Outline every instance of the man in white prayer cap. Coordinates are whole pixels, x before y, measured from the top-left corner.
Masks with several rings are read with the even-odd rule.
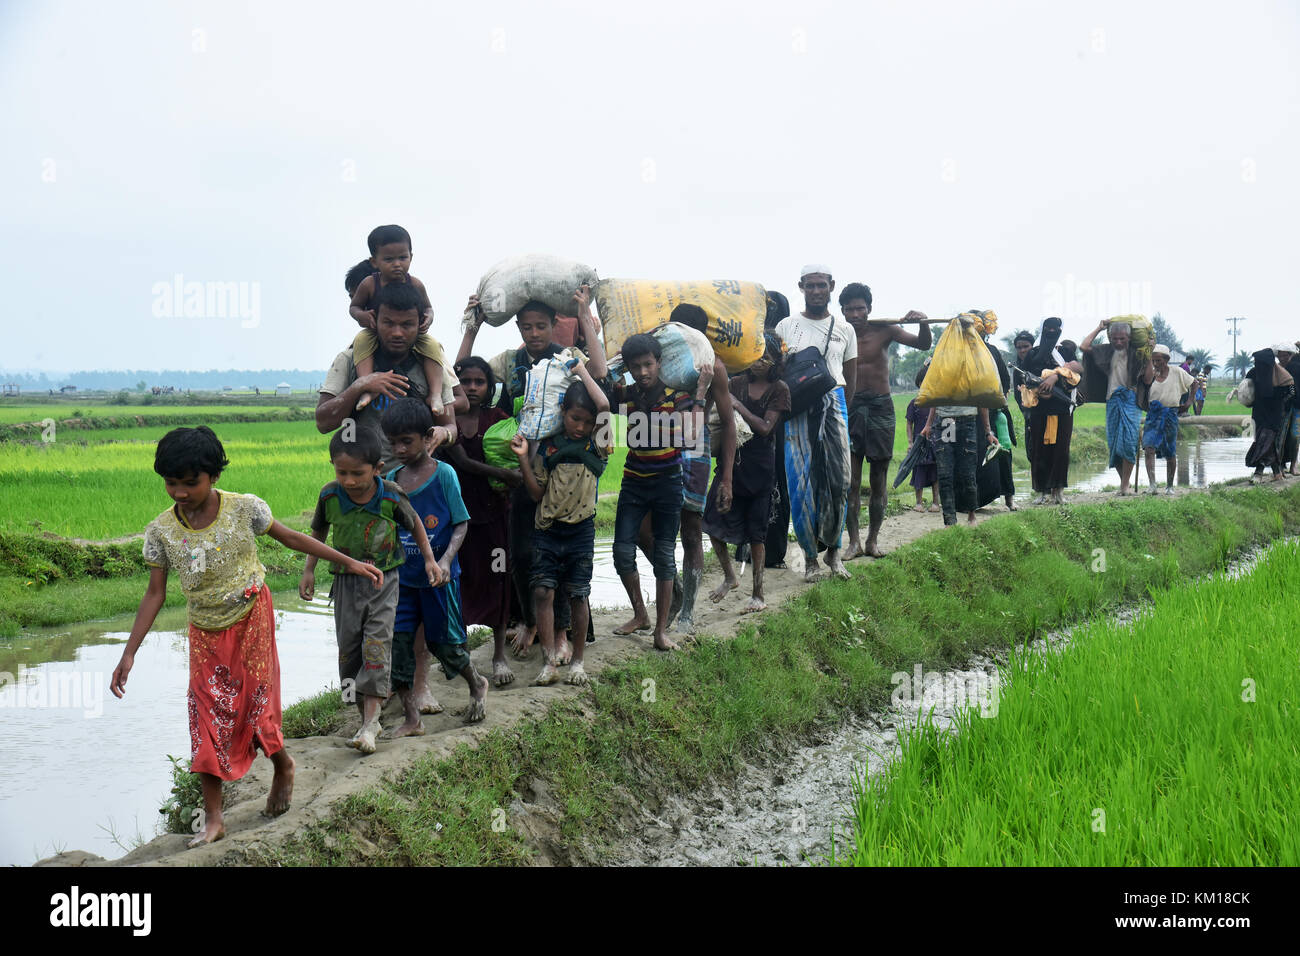
[[[1180,366],[1170,364],[1171,352],[1167,345],[1157,344],[1153,347],[1152,362],[1155,374],[1149,387],[1147,412],[1141,435],[1150,494],[1155,495],[1158,491],[1155,469],[1156,456],[1166,459],[1166,473],[1165,494],[1173,496],[1177,461],[1177,441],[1180,415],[1185,412],[1190,402],[1194,379],[1191,374]]]
[[[850,480],[850,453],[846,397],[853,395],[856,383],[857,336],[849,322],[833,317],[828,308],[835,281],[828,266],[816,262],[802,268],[799,285],[805,300],[805,310],[780,321],[775,329],[790,362],[803,349],[816,349],[825,359],[832,387],[803,410],[793,413],[785,426],[786,441],[785,464],[791,515],[796,537],[805,555],[805,580],[815,581],[825,577],[828,571],[845,580],[851,577],[840,557]],[[825,549],[826,569],[819,564],[819,553]]]

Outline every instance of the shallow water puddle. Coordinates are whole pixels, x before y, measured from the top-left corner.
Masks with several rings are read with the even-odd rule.
[[[128,846],[138,837],[150,838],[157,833],[160,805],[172,786],[167,753],[189,759],[187,704],[188,657],[183,613],[169,612],[161,630],[149,634],[139,651],[122,701],[107,689],[132,623],[124,617],[59,639],[51,632],[5,642],[0,678],[0,805],[0,865],[27,865],[62,848],[83,848],[111,859],[126,851],[114,842],[113,833]],[[290,595],[278,595],[276,618],[284,706],[338,683],[333,620],[322,602],[308,606]],[[63,644],[65,660],[43,660],[52,644]]]
[[[80,848],[110,859],[123,855],[134,843],[157,835],[160,816],[157,809],[172,787],[168,754],[189,760],[187,711],[188,655],[184,609],[165,610],[137,654],[124,700],[115,699],[108,688],[133,619],[129,616],[72,628],[44,630],[0,644],[0,775],[0,865],[27,865],[64,848]],[[290,592],[274,595],[283,707],[339,684],[333,618],[324,596],[306,604]],[[612,539],[597,540],[591,602],[596,607],[621,608],[629,604],[612,562]],[[651,565],[638,553],[643,590],[654,587]]]

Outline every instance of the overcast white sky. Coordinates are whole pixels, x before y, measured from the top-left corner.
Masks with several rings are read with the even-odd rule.
[[[994,307],[1007,331],[1060,313],[1072,338],[1087,334],[1099,312],[1161,311],[1188,344],[1228,355],[1226,316],[1244,315],[1242,348],[1300,336],[1296,307],[1300,206],[1300,7],[1291,0],[1231,3],[830,2],[476,3],[4,2],[0,6],[0,93],[5,119],[0,165],[0,273],[10,293],[0,367],[16,369],[324,367],[354,334],[341,281],[374,225],[397,221],[414,234],[413,272],[428,285],[438,317],[433,330],[454,353],[463,301],[492,262],[523,252],[548,251],[592,263],[603,277],[732,278],[756,281],[795,298],[799,265],[824,259],[840,282],[867,281],[880,316]],[[259,319],[156,317],[154,288],[180,274],[186,282],[244,282],[259,295]],[[510,327],[480,336],[484,354],[518,343]]]

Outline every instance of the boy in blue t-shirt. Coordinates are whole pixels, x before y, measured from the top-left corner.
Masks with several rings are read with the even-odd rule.
[[[472,700],[465,717],[466,724],[483,720],[488,680],[477,673],[470,660],[461,610],[458,553],[468,529],[469,515],[462,498],[458,479],[452,467],[429,456],[427,442],[435,425],[428,406],[411,397],[395,401],[382,415],[382,426],[400,465],[386,476],[405,491],[415,512],[420,516],[437,562],[439,584],[432,588],[417,566],[419,551],[414,539],[404,532],[402,536],[408,560],[399,570],[400,589],[394,626],[392,660],[392,684],[402,698],[405,720],[390,736],[422,735],[424,731],[412,686],[415,676],[414,634],[422,622],[427,646],[440,662],[448,680],[461,675],[469,685]]]

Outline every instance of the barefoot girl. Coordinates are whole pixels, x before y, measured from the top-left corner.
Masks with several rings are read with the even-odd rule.
[[[275,769],[265,812],[275,816],[289,809],[295,764],[285,750],[281,730],[280,680],[271,595],[264,582],[265,570],[258,559],[255,537],[265,533],[291,549],[344,563],[352,573],[368,575],[378,587],[383,574],[275,521],[266,503],[256,496],[219,491],[212,486],[228,463],[221,442],[208,427],[174,429],[158,442],[154,465],[175,505],[148,525],[142,551],[150,569],[150,579],[122,657],[112,676],[111,691],[120,699],[124,694],[135,655],[165,599],[168,570],[177,572],[188,603],[190,663],[188,706],[191,743],[191,771],[200,775],[204,801],[204,827],[190,846],[213,842],[225,835],[222,813],[222,780],[239,780],[249,771],[258,746],[270,757]]]
[[[790,390],[781,378],[781,344],[774,334],[767,333],[765,353],[746,372],[732,377],[728,385],[735,408],[752,430],[754,436],[738,449],[733,474],[733,497],[729,512],[719,512],[717,500],[717,484],[710,490],[703,523],[724,574],[724,581],[710,593],[710,599],[716,603],[739,585],[726,545],[750,543],[753,582],[751,598],[741,613],[765,610],[763,579],[766,541],[772,494],[776,479],[775,434],[790,409]]]
[[[462,609],[465,625],[484,624],[493,628],[494,645],[492,682],[497,687],[505,686],[515,679],[505,654],[506,633],[514,584],[508,564],[510,540],[509,489],[521,485],[521,472],[488,464],[484,453],[483,434],[492,426],[508,417],[503,409],[489,406],[495,387],[495,377],[487,361],[476,355],[459,360],[455,369],[469,403],[469,412],[457,416],[459,441],[444,452],[459,477],[463,500],[470,514],[470,531],[459,553],[460,566],[474,587],[462,589]],[[500,491],[492,486],[492,479],[503,485]]]

